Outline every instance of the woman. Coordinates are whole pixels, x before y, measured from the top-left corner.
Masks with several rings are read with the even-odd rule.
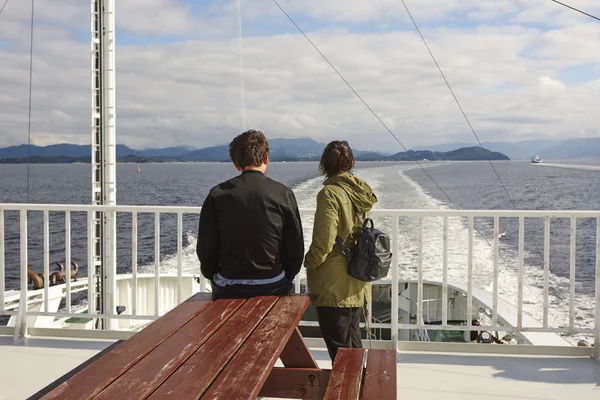
[[[369,185],[353,175],[351,171],[355,163],[353,153],[346,141],[333,141],[326,146],[320,161],[320,170],[326,177],[325,186],[318,194],[312,242],[305,259],[305,267],[307,271],[307,282],[312,304],[316,307],[318,321],[332,361],[340,347],[353,348],[361,348],[360,317],[365,300],[370,297],[370,284],[356,279],[347,273],[348,263],[340,248],[336,243],[337,236],[348,246],[353,248],[359,236],[363,215],[370,210],[377,200]]]

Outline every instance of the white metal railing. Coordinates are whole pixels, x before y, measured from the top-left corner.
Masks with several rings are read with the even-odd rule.
[[[416,323],[400,324],[398,320],[398,312],[391,312],[391,323],[372,323],[370,327],[390,329],[392,346],[397,347],[399,330],[407,329],[421,331],[428,327],[423,321],[424,249],[424,218],[441,219],[443,224],[442,243],[442,310],[441,325],[435,326],[436,330],[470,331],[545,332],[594,335],[595,356],[600,357],[600,211],[442,210],[378,210],[371,211],[370,217],[392,219],[388,227],[391,234],[393,257],[393,267],[388,281],[375,283],[391,286],[391,310],[398,310],[399,281],[400,217],[417,218],[417,282],[418,292],[417,296]],[[15,335],[24,335],[27,331],[27,316],[77,317],[82,315],[72,311],[71,284],[71,260],[72,240],[71,219],[73,213],[87,213],[88,265],[92,265],[92,233],[94,212],[106,212],[107,218],[115,218],[119,215],[131,214],[131,250],[132,260],[131,269],[133,294],[138,283],[138,214],[154,213],[154,296],[155,306],[153,315],[140,315],[135,294],[131,306],[131,314],[120,315],[114,310],[106,310],[104,314],[93,314],[93,318],[103,318],[107,320],[129,319],[134,320],[154,320],[169,310],[160,310],[160,237],[160,215],[176,214],[177,250],[177,304],[182,303],[183,253],[183,216],[187,214],[199,214],[201,207],[119,206],[0,204],[0,315],[17,315]],[[20,261],[20,294],[21,304],[27,304],[29,288],[27,275],[28,257],[28,212],[43,212],[43,228],[40,234],[43,245],[43,274],[45,283],[49,282],[49,266],[50,260],[49,235],[50,229],[48,212],[59,212],[65,215],[65,242],[66,310],[62,312],[48,312],[49,291],[48,284],[44,285],[43,293],[44,311],[31,312],[25,307],[19,307],[17,311],[5,309],[6,249],[5,243],[6,225],[5,215],[7,211],[19,211]],[[591,218],[596,221],[595,294],[594,328],[580,328],[575,323],[576,228],[578,219]],[[568,327],[550,326],[548,311],[549,307],[550,247],[550,222],[552,218],[569,218],[570,224]],[[542,219],[544,223],[543,304],[543,315],[541,327],[528,327],[523,324],[524,259],[525,251],[525,218]],[[486,326],[473,326],[470,319],[473,314],[474,219],[479,217],[493,218],[493,264],[491,325]],[[499,230],[501,218],[518,218],[517,280],[518,284],[516,327],[499,326],[498,315],[499,287]],[[448,232],[449,218],[466,218],[467,236],[467,270],[464,279],[467,285],[466,326],[448,325],[448,301],[449,239]],[[88,274],[88,301],[93,303],[91,274]],[[115,279],[117,266],[113,265],[107,269],[110,279]],[[302,209],[303,218],[314,215],[313,209]],[[200,291],[206,291],[206,281],[200,277]],[[297,293],[301,288],[301,279],[296,279],[295,287]],[[302,321],[306,325],[315,325],[314,321]],[[413,228],[402,225],[403,231]],[[88,304],[89,309],[93,310],[92,304]]]

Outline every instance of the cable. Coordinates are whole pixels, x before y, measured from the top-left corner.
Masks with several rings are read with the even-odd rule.
[[[383,121],[379,116],[366,102],[354,88],[320,50],[282,7],[277,0],[273,0],[273,1],[285,15],[296,28],[329,65],[351,90],[355,95],[365,106],[378,121],[387,131],[400,145],[406,152],[409,152],[407,148],[397,137]],[[427,175],[436,185],[441,192],[458,208],[451,199],[419,162],[415,161]]]
[[[0,15],[1,15],[5,8],[9,0],[5,0],[4,4],[3,5],[1,9],[0,7]]]
[[[433,53],[430,48],[420,29],[407,6],[405,0],[401,0],[404,7],[415,28],[423,42],[433,61],[455,101],[470,129],[477,141],[496,176],[511,203],[514,210],[518,210],[515,202],[510,195],[508,190],[501,178],[487,152],[479,138],[473,126],[465,112],[462,106]],[[528,230],[525,230],[525,232],[536,246],[536,250],[542,261],[544,264],[544,257],[541,251],[537,249],[538,245],[532,237]]]
[[[406,147],[368,104],[321,51],[280,4],[277,0],[272,0],[280,10],[304,37],[319,54],[343,81],[351,90],[354,94],[364,105],[393,138],[397,141],[404,150],[408,152]],[[414,161],[456,209],[460,209],[450,196],[445,192],[437,182],[418,160]],[[487,243],[491,248],[492,244],[477,227],[473,227],[476,231]],[[492,167],[496,173],[515,209],[517,208],[492,164]],[[516,268],[510,266],[507,260],[499,253],[499,257],[504,261],[505,265],[511,269],[516,273]],[[466,115],[463,110],[463,113],[473,132],[475,132]],[[453,95],[454,93],[444,75],[444,78]],[[455,95],[454,97],[462,111],[462,109]],[[490,162],[491,162],[484,148],[484,153]],[[436,65],[439,67],[436,60]],[[430,54],[433,56],[430,50]]]
[[[470,129],[475,137],[494,172],[505,191],[515,210],[517,209],[515,202],[511,197],[507,189],[494,166],[486,150],[483,146],[474,128],[471,123],[455,93],[442,70],[426,41],[421,31],[409,10],[404,0],[401,0],[414,26],[422,40],[445,83],[452,95],[460,110]]]
[[[32,103],[32,90],[33,68],[33,55],[34,33],[34,22],[35,4],[35,0],[32,0],[31,5],[31,21],[30,44],[30,55],[29,78],[29,87],[28,128],[28,146],[27,155],[28,159],[27,170],[27,193],[26,195],[27,203],[29,203],[30,171],[30,157],[31,137]]]
[[[237,17],[238,39],[239,68],[240,70],[240,85],[241,107],[241,111],[242,125],[243,131],[246,131],[246,110],[245,93],[244,70],[243,45],[242,27],[241,6],[241,0],[236,0]]]
[[[594,19],[600,21],[600,18],[588,13],[569,5],[556,0],[550,0],[553,1],[553,2],[568,8],[582,14]]]
[[[383,121],[379,116],[366,102],[354,88],[320,50],[282,7],[277,0],[272,0],[285,15],[288,19],[305,38],[320,55],[351,90],[355,95],[365,106],[378,121],[386,130],[400,145],[406,152],[409,152],[407,148]],[[419,162],[416,159],[415,162],[438,188],[448,199],[456,209],[460,209],[451,198]]]

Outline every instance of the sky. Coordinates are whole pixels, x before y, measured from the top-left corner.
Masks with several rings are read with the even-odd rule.
[[[547,0],[405,0],[481,141],[515,141],[531,139],[560,139],[600,136],[600,23]],[[243,131],[237,25],[235,0],[116,0],[117,40],[117,141],[138,149],[186,145],[198,148],[226,143]],[[474,136],[407,15],[401,0],[279,0],[281,5],[405,146],[475,141]],[[309,137],[318,141],[348,140],[353,147],[364,150],[401,151],[400,146],[271,0],[241,0],[247,128],[263,130],[269,139]],[[38,145],[65,143],[89,144],[91,140],[90,83],[90,2],[78,0],[36,0],[34,40],[31,142]],[[0,18],[0,147],[28,143],[30,0],[10,0]],[[600,16],[599,0],[568,0],[569,4]]]

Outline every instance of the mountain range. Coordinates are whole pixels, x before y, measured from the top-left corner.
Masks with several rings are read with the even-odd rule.
[[[212,161],[216,162],[229,161],[228,145],[214,146],[200,149],[196,149],[185,146],[139,150],[133,149],[124,145],[117,145],[116,151],[118,161],[123,162],[207,162]],[[90,145],[57,144],[46,146],[37,146],[33,145],[28,149],[27,145],[14,146],[0,149],[0,163],[52,163],[89,162],[91,155]],[[485,160],[486,156],[480,147],[475,146],[445,151],[421,150],[396,153],[392,155],[369,151],[353,150],[355,157],[357,161],[410,161],[427,159],[432,161],[437,160]],[[300,138],[296,139],[269,139],[271,161],[318,161],[326,145],[309,138]],[[507,160],[510,158],[503,154],[486,150],[488,157],[494,160]]]
[[[530,140],[515,142],[482,142],[484,147],[492,159],[530,160],[536,154],[545,160],[600,158],[600,137],[593,138],[578,138],[563,140]],[[354,150],[355,158],[360,161],[427,160],[486,160],[485,155],[477,143],[463,142],[434,145],[413,146],[408,152],[393,153]],[[191,161],[229,161],[227,144],[199,149],[188,146],[183,146],[137,150],[124,145],[117,145],[117,157],[119,161],[140,162]],[[0,163],[21,163],[29,161],[33,163],[50,162],[89,162],[91,150],[89,145],[57,144],[48,146],[22,145],[0,148]],[[269,139],[271,161],[317,161],[326,145],[309,138],[297,138],[295,139]]]
[[[600,158],[600,137],[595,137],[591,138],[576,138],[564,140],[530,140],[515,142],[483,142],[482,145],[487,149],[505,154],[513,160],[530,160],[534,155],[538,155],[543,159],[566,160],[573,159]],[[460,143],[451,143],[439,145],[427,146],[416,146],[411,149],[415,150],[422,148],[427,148],[433,151],[447,151],[453,149],[479,145],[474,142],[464,142]]]
[[[29,156],[34,157],[54,157],[91,158],[91,149],[90,145],[56,144],[57,145],[41,146],[30,145]],[[191,149],[184,147],[171,147],[159,149],[136,150],[123,145],[117,145],[116,152],[118,158],[130,156],[149,157],[178,157],[189,153]],[[0,148],[0,158],[28,158],[28,145],[19,145],[4,148]]]

